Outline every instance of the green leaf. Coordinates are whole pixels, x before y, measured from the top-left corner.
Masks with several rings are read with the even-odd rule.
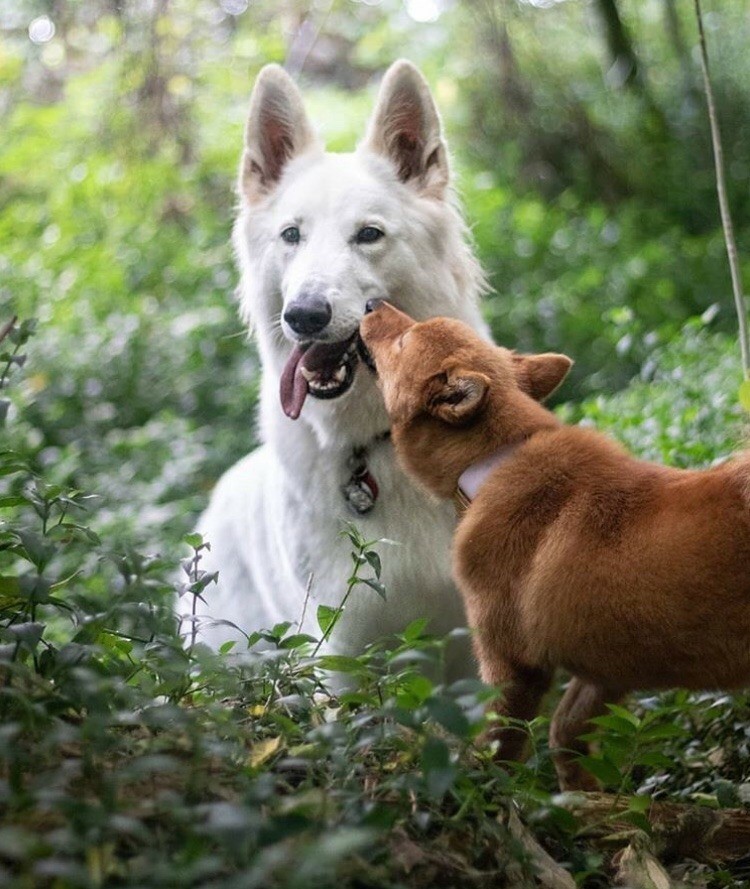
[[[365,557],[375,573],[376,578],[380,579],[382,567],[380,558],[377,552],[373,551],[365,551]]]
[[[29,473],[29,468],[26,464],[17,462],[8,462],[0,466],[0,477],[14,474],[22,472]]]
[[[397,696],[397,705],[406,708],[419,706],[432,694],[434,686],[429,678],[420,673],[415,673],[409,676],[406,676],[400,684],[399,690]]]
[[[569,810],[557,805],[552,805],[547,809],[543,809],[534,814],[530,815],[530,820],[534,821],[541,816],[554,824],[561,832],[571,835],[575,834],[578,830],[580,825],[577,819]]]
[[[376,695],[363,692],[346,692],[339,695],[339,702],[343,705],[352,705],[352,706],[364,704],[370,706],[375,706],[377,703]]]
[[[307,643],[314,643],[318,641],[315,638],[307,634],[293,634],[283,639],[280,644],[280,648],[285,649],[296,649]]]
[[[277,624],[271,629],[269,634],[272,639],[279,642],[285,635],[291,626],[291,621],[285,621]]]
[[[24,550],[30,561],[36,566],[40,568],[47,564],[53,553],[53,549],[46,543],[43,537],[35,532],[24,530],[20,530],[16,533],[22,544]]]
[[[465,714],[456,702],[449,698],[436,696],[426,701],[427,710],[432,718],[450,732],[461,738],[467,737],[470,732],[470,724]]]
[[[435,798],[440,798],[447,792],[455,781],[456,771],[450,760],[450,752],[446,743],[438,738],[430,737],[425,742],[422,753],[422,766],[428,793]]]
[[[366,545],[366,541],[354,524],[350,523],[347,523],[341,533],[350,540],[353,546],[359,550],[363,549]],[[352,554],[356,557],[357,554]]]
[[[406,643],[411,643],[422,637],[429,622],[429,618],[420,618],[411,622],[404,631],[402,637]]]
[[[319,662],[322,669],[332,672],[354,673],[358,673],[368,670],[357,658],[341,655],[326,655],[321,657]]]
[[[740,800],[737,786],[733,783],[724,779],[719,779],[714,783],[716,798],[720,806],[724,808],[739,806]]]
[[[657,751],[648,751],[638,755],[637,762],[638,765],[644,765],[656,769],[669,771],[673,768],[674,762],[664,754]]]
[[[617,786],[621,784],[623,777],[615,765],[606,757],[583,756],[578,761],[580,765],[606,785]]]
[[[625,735],[634,736],[638,731],[637,726],[631,721],[612,714],[598,717],[591,718],[589,722],[608,730],[614,732]]]
[[[18,595],[20,591],[19,580],[17,576],[0,576],[0,595],[5,596],[12,596],[14,597]]]
[[[645,814],[639,811],[629,810],[622,815],[624,821],[629,822],[645,832],[648,836],[653,832],[652,826]]]
[[[640,726],[641,720],[634,714],[625,708],[616,704],[607,704],[607,709],[613,714],[632,723],[636,727]]]
[[[340,613],[339,609],[324,605],[319,605],[316,613],[317,621],[321,631],[324,636],[332,629],[336,622]]]
[[[101,544],[101,541],[97,534],[90,529],[77,523],[67,522],[61,522],[52,529],[58,536],[65,533],[79,540],[86,540],[95,545]]]
[[[385,601],[386,599],[386,588],[380,581],[373,578],[360,578],[359,582],[363,583],[372,589]]]
[[[637,812],[644,813],[648,811],[652,803],[651,797],[646,795],[635,795],[629,799],[628,804],[629,810]]]
[[[685,731],[680,725],[672,723],[665,723],[649,726],[641,731],[640,736],[643,740],[647,740],[664,739],[680,737],[684,735]]]
[[[0,498],[0,508],[9,508],[24,505],[28,502],[26,498],[21,496],[5,496]]]

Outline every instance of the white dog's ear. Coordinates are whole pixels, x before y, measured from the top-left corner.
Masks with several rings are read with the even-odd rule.
[[[574,362],[566,355],[555,353],[543,353],[530,355],[513,354],[512,358],[515,366],[516,376],[519,387],[535,400],[542,401],[554,392],[560,385],[567,375]]]
[[[251,98],[249,114],[245,132],[245,144],[240,173],[240,191],[248,203],[255,203],[270,193],[278,182],[285,166],[291,158],[320,145],[306,114],[299,91],[289,75],[278,65],[272,64],[264,67],[257,77]]]
[[[428,85],[421,73],[413,64],[404,59],[393,64],[385,74],[364,143],[365,148],[385,156],[393,163],[400,179],[432,197],[443,197],[449,180],[449,168],[446,147],[442,137],[440,119]]]

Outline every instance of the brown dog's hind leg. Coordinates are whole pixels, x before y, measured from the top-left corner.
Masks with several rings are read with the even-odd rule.
[[[492,710],[502,717],[507,717],[515,720],[530,721],[537,715],[542,699],[549,689],[552,678],[552,673],[539,669],[506,663],[491,671],[491,675],[484,671],[483,676],[484,681],[502,687],[502,696],[498,702],[493,705]],[[521,759],[527,738],[527,734],[522,727],[502,725],[494,725],[489,727],[485,735],[485,741],[500,741],[497,759],[515,761]]]
[[[559,785],[562,790],[577,790],[594,791],[600,789],[597,780],[582,768],[577,761],[578,755],[588,753],[588,744],[580,739],[581,735],[592,729],[589,720],[593,717],[606,713],[606,703],[615,703],[623,696],[619,693],[609,690],[574,677],[571,681],[553,716],[549,736],[550,747],[558,776]]]

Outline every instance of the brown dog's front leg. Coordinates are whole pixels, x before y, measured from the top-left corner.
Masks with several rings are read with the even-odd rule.
[[[553,716],[549,737],[550,747],[558,776],[559,785],[562,790],[577,790],[594,791],[600,789],[597,780],[582,768],[577,761],[577,756],[588,752],[588,744],[580,739],[580,735],[591,730],[590,718],[606,713],[606,703],[615,703],[622,697],[621,693],[615,692],[574,677],[571,681]]]
[[[530,721],[537,715],[542,699],[550,687],[552,676],[550,672],[535,668],[507,663],[498,665],[490,671],[483,671],[483,681],[502,687],[502,698],[493,705],[492,710],[502,717],[507,717],[515,720]],[[502,725],[493,725],[486,731],[485,740],[500,742],[497,758],[501,760],[521,760],[527,738],[527,734],[521,727]]]

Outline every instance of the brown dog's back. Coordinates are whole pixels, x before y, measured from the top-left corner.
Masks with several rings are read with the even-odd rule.
[[[455,542],[456,572],[468,594],[473,623],[490,627],[489,613],[497,614],[500,597],[509,613],[487,643],[529,665],[544,667],[559,665],[587,678],[625,689],[651,687],[735,687],[750,678],[750,516],[744,492],[748,466],[747,457],[707,471],[677,470],[638,461],[595,432],[566,427],[537,434],[488,479],[460,525]]]

